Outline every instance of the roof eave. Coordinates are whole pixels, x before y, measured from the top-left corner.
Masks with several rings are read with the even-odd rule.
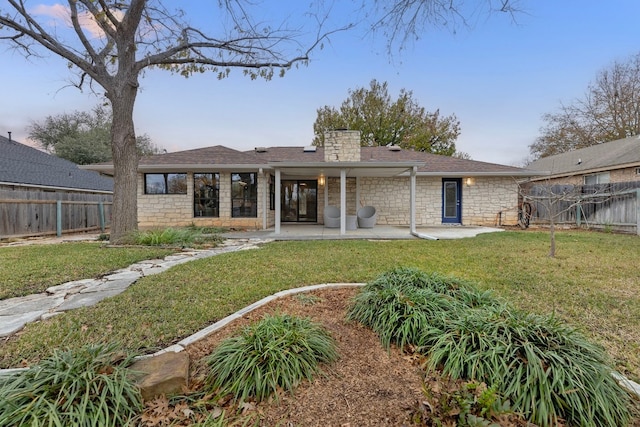
[[[261,169],[271,169],[271,167],[265,164],[185,164],[176,163],[174,164],[165,164],[143,165],[138,165],[138,172],[148,173],[159,172],[177,171],[182,172],[200,172],[224,170],[231,170],[240,172],[245,171],[251,171]],[[114,169],[113,165],[84,165],[80,168],[113,175]]]
[[[72,187],[67,187],[46,185],[32,184],[26,183],[10,182],[0,181],[0,185],[15,186],[17,187],[34,188],[53,190],[58,190],[80,192],[87,192],[105,194],[113,194],[113,190],[106,190],[86,188]]]
[[[546,173],[544,172],[526,170],[524,171],[497,171],[493,172],[487,171],[483,172],[459,171],[435,172],[418,172],[417,175],[420,176],[454,177],[493,177],[497,176],[506,177],[529,177],[543,175]]]
[[[274,169],[283,168],[299,168],[304,167],[330,169],[339,169],[370,168],[374,167],[387,168],[393,168],[404,167],[408,168],[425,166],[426,162],[406,161],[399,162],[395,161],[386,161],[377,162],[373,161],[341,162],[278,162],[272,161],[267,164]]]

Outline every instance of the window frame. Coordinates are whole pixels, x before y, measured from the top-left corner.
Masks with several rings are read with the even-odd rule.
[[[220,218],[220,172],[193,172],[193,216],[199,218]],[[198,180],[200,175],[208,175],[207,179],[210,179],[211,185],[199,185]],[[200,190],[200,195],[197,194]],[[205,187],[212,187],[209,189]]]
[[[181,172],[168,172],[166,173],[145,173],[143,178],[144,182],[144,195],[187,195],[187,173]],[[161,181],[157,181],[154,185],[159,183],[158,189],[163,191],[150,191],[150,184],[148,180],[151,176],[161,177]],[[175,184],[175,177],[179,177],[182,176],[183,186],[183,191],[181,186]],[[180,191],[176,191],[177,188]]]
[[[231,190],[230,194],[231,202],[231,218],[257,218],[258,194],[258,172],[233,172],[230,174]],[[241,185],[247,177],[249,182],[245,185]]]
[[[609,184],[610,182],[610,173],[611,172],[607,171],[605,172],[595,173],[587,175],[584,175],[583,180],[583,185],[590,185]],[[596,182],[587,182],[589,178],[594,179],[594,177]],[[605,178],[606,176],[606,181],[601,178]]]

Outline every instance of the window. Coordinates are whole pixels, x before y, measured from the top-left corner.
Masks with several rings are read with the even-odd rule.
[[[257,217],[257,174],[253,172],[249,173],[231,173],[231,180],[232,217],[236,218],[249,217]]]
[[[635,170],[636,175],[640,175],[640,167],[637,167]]]
[[[270,210],[275,210],[275,177],[271,174],[270,179],[269,191],[270,199]]]
[[[186,173],[166,173],[162,174],[145,174],[145,194],[187,194],[187,182]]]
[[[584,176],[584,184],[587,185],[606,184],[610,182],[610,173],[608,172],[602,172],[604,173],[600,173],[588,175]]]
[[[219,173],[194,173],[194,216],[199,217],[219,217]]]

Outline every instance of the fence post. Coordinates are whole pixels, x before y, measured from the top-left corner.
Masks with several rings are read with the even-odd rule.
[[[57,199],[56,204],[56,221],[57,237],[61,237],[62,235],[62,201]]]
[[[101,200],[98,204],[99,214],[100,228],[102,233],[106,232],[105,231],[105,222],[104,209],[104,205],[102,201]]]
[[[576,206],[576,224],[579,229],[581,226],[581,219],[582,215],[581,200]]]
[[[640,236],[640,189],[636,189],[636,234]]]

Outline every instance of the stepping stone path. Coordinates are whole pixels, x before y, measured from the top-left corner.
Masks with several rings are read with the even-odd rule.
[[[255,249],[268,240],[252,239],[226,240],[221,246],[212,249],[202,250],[190,250],[170,255],[162,259],[158,259],[142,261],[99,278],[78,280],[50,287],[43,293],[8,299],[0,300],[0,337],[7,337],[21,330],[27,323],[47,319],[73,309],[94,305],[103,299],[114,296],[124,291],[138,280],[143,277],[161,273],[176,265],[229,252],[242,250]]]

